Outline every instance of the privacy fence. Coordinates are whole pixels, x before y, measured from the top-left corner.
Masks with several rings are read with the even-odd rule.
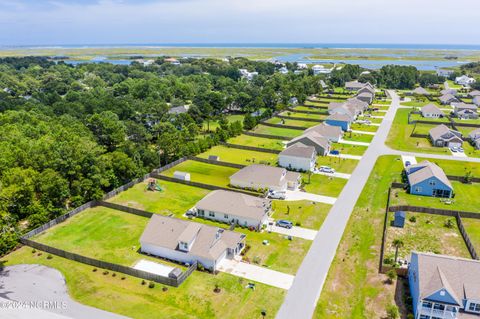
[[[307,127],[303,127],[287,125],[280,124],[276,124],[270,123],[263,121],[262,121],[258,123],[265,126],[266,126],[278,128],[290,129],[295,130],[305,130],[309,128]]]
[[[241,132],[245,135],[256,137],[258,137],[270,139],[285,140],[287,141],[293,139],[290,137],[282,136],[266,134],[256,133],[246,131]]]

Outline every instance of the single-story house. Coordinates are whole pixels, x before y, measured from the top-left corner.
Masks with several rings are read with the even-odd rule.
[[[289,101],[289,104],[292,105],[298,105],[298,103],[299,103],[297,98],[295,97],[291,97]]]
[[[330,144],[329,139],[325,137],[314,131],[309,131],[287,142],[287,148],[297,143],[301,143],[308,146],[313,146],[318,154],[316,155],[325,156],[330,150]]]
[[[236,224],[241,226],[250,227],[260,230],[264,224],[266,224],[272,210],[271,200],[235,192],[223,190],[214,190],[206,195],[206,196],[196,203],[194,207],[190,211],[194,215],[203,218],[231,224]]]
[[[312,132],[313,131],[326,138],[331,142],[339,142],[343,135],[344,134],[342,130],[339,126],[335,126],[329,125],[325,123],[321,123],[321,124],[311,127],[305,130],[304,133]]]
[[[446,95],[442,95],[439,99],[441,104],[446,105],[448,105],[455,102],[459,102],[459,101],[454,95],[450,94],[444,94]]]
[[[270,166],[257,164],[252,164],[241,169],[230,177],[230,185],[234,187],[259,190],[267,189],[277,191],[286,191],[287,189],[294,190],[298,189],[301,183],[301,175],[296,172],[292,172],[288,171],[284,168]]]
[[[471,143],[476,149],[480,149],[480,128],[478,128],[469,133],[468,137],[469,137]]]
[[[463,76],[457,77],[455,79],[455,83],[461,85],[466,86],[470,86],[470,85],[475,83],[476,81],[475,79],[466,75],[461,75]]]
[[[374,98],[374,94],[370,92],[364,92],[360,93],[355,97],[359,100],[367,103],[370,104],[373,102]]]
[[[453,192],[453,188],[444,171],[437,165],[428,161],[423,161],[423,162],[409,166],[405,169],[407,176],[410,189],[410,194],[434,197],[452,198]]]
[[[331,68],[326,68],[322,65],[316,65],[312,66],[313,75],[324,74],[329,74],[333,71],[332,70]]]
[[[348,131],[350,128],[350,124],[352,123],[352,119],[349,115],[336,113],[327,117],[325,121],[326,124],[334,126],[339,126],[344,131]]]
[[[345,104],[348,106],[352,106],[356,108],[361,114],[369,108],[369,104],[366,102],[361,100],[356,97],[355,97],[347,99]]]
[[[412,251],[408,271],[408,277],[410,293],[412,298],[414,318],[445,318],[472,319],[480,317],[480,261],[471,259],[429,253],[413,252]]]
[[[454,70],[442,69],[437,69],[437,71],[436,72],[438,76],[448,77],[454,73]]]
[[[428,104],[421,108],[421,110],[422,116],[428,118],[437,118],[444,117],[445,115],[443,111],[439,109],[436,105],[432,104]]]
[[[449,94],[453,95],[457,95],[457,93],[458,93],[456,89],[448,88],[450,89],[444,89],[439,92],[443,95]]]
[[[154,214],[147,225],[140,239],[141,248],[141,252],[187,264],[192,264],[196,262],[203,265],[207,269],[215,271],[220,263],[226,258],[231,259],[239,255],[245,246],[245,234],[194,222]]]
[[[314,146],[308,146],[300,142],[298,142],[288,147],[279,154],[278,159],[279,166],[292,170],[307,171],[312,171],[315,167],[317,153]]]
[[[434,146],[441,147],[461,147],[463,143],[462,136],[460,132],[453,130],[449,128],[446,125],[442,124],[432,128],[429,132],[429,136],[431,141]]]
[[[175,115],[180,114],[187,113],[189,109],[189,105],[182,105],[184,106],[179,106],[170,108],[168,112],[169,114],[173,114]]]
[[[366,86],[373,88],[373,86],[369,83],[363,83],[356,81],[345,82],[345,89],[351,91],[357,91],[361,89]]]
[[[413,94],[418,95],[430,95],[430,94],[425,88],[421,87],[418,87],[412,91]]]
[[[473,98],[478,97],[476,96],[480,96],[480,92],[479,90],[476,90],[472,91],[468,93],[468,97]]]
[[[454,108],[454,114],[457,118],[464,119],[477,119],[478,117],[477,109],[478,107],[476,105],[472,104],[467,104],[462,102],[460,103],[451,103]]]
[[[357,93],[357,94],[364,93],[364,92],[371,93],[374,97],[375,95],[375,89],[370,85],[365,85],[365,86],[358,90]]]

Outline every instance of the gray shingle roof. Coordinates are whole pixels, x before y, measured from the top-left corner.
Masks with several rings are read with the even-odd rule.
[[[407,173],[416,168],[420,167],[421,168],[412,173],[408,174],[409,185],[415,185],[431,177],[435,177],[443,183],[452,189],[453,188],[445,173],[440,167],[435,164],[428,161],[423,161],[421,163],[409,166],[407,170]]]
[[[314,147],[312,146],[308,146],[300,142],[298,142],[288,147],[279,154],[280,155],[290,156],[303,158],[307,158],[309,159],[315,156],[316,152]]]
[[[454,139],[455,138],[460,138],[461,140],[461,133],[457,131],[453,130],[449,128],[445,125],[441,124],[431,129],[429,132],[430,137],[435,141],[439,139],[446,140]]]
[[[430,94],[427,90],[422,87],[417,87],[417,88],[413,90],[414,95],[415,94],[424,95],[428,95]]]
[[[296,180],[301,176],[297,172],[295,176],[291,175],[289,176],[295,179],[287,179],[287,170],[283,168],[257,164],[253,164],[245,167],[241,169],[230,177],[230,181],[235,180],[242,180],[240,181],[256,184],[260,184],[276,186],[283,187],[287,181],[292,181]]]
[[[329,125],[325,123],[320,124],[309,128],[304,131],[306,133],[313,131],[325,137],[333,137],[337,138],[342,136],[343,132],[340,127],[336,126]]]
[[[444,114],[444,112],[439,108],[435,105],[431,103],[422,107],[421,110],[422,113],[435,114],[445,115]]]
[[[327,117],[327,120],[331,120],[340,121],[350,122],[352,121],[351,117],[345,114],[335,113]]]

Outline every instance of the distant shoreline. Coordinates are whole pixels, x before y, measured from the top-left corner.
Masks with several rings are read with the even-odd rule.
[[[273,49],[277,48],[282,49],[369,49],[420,50],[480,50],[480,44],[475,45],[465,44],[380,44],[358,43],[142,43],[138,44],[88,44],[44,45],[0,45],[0,50],[37,49],[77,49],[100,48],[108,49],[109,48],[159,48],[213,48],[217,49],[226,48],[265,49]]]

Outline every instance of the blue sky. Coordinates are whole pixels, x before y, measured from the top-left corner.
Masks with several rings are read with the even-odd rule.
[[[292,1],[274,0],[0,0],[0,45],[85,44],[150,43],[255,43],[259,42],[280,43],[365,43],[480,44],[480,29],[477,22],[480,10],[480,0],[296,0]]]

